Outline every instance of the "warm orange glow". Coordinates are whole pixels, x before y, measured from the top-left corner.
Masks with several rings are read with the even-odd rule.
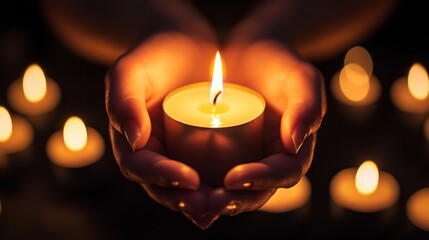
[[[23,87],[24,95],[26,99],[31,102],[36,102],[40,101],[44,98],[46,94],[47,88],[46,78],[40,66],[36,64],[31,64],[26,70],[23,77]]]
[[[352,48],[346,53],[344,60],[344,66],[349,65],[347,64],[354,63],[360,65],[367,73],[368,76],[372,76],[373,68],[373,63],[372,58],[368,51],[364,48],[360,46],[356,46]]]
[[[87,130],[85,125],[83,122],[79,117],[74,116],[69,118],[66,122],[64,126],[63,132],[63,136],[64,142],[67,147],[68,148],[73,151],[77,151],[83,149],[87,143]]]
[[[410,221],[416,226],[425,231],[429,231],[429,203],[428,205],[429,199],[429,188],[422,188],[411,195],[407,202],[406,209],[407,215]]]
[[[290,188],[278,188],[274,194],[263,206],[259,208],[259,211],[262,211],[276,213],[280,213],[289,211],[297,209],[304,206],[309,200],[311,195],[311,185],[309,180],[305,175],[297,184]]]
[[[339,78],[339,82],[340,88],[344,95],[349,99],[356,102],[361,101],[368,95],[369,91],[370,84],[370,80],[368,75],[364,68],[357,64],[351,63],[344,66],[340,73]]]
[[[0,106],[0,142],[4,142],[8,140],[11,137],[12,133],[12,122],[11,117],[8,111],[4,107]]]
[[[418,99],[422,100],[428,97],[429,93],[429,81],[427,72],[424,67],[420,64],[419,63],[415,63],[410,69],[408,76],[408,86],[409,90],[414,97]]]
[[[221,57],[219,51],[217,51],[215,58],[213,71],[211,87],[210,92],[210,103],[211,101],[214,105],[219,102],[223,94],[223,79],[222,62]]]
[[[356,173],[355,182],[356,189],[362,194],[367,195],[373,193],[377,188],[379,180],[379,174],[378,169],[375,163],[371,161],[368,160],[361,164]]]

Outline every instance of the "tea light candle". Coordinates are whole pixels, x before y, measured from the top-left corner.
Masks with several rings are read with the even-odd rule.
[[[406,211],[408,218],[414,225],[423,230],[429,232],[429,188],[424,188],[419,190],[412,194],[410,198],[408,199],[406,207]]]
[[[298,209],[304,206],[308,201],[311,195],[311,186],[310,182],[305,175],[297,184],[290,188],[281,188],[277,189],[273,196],[261,207],[257,210],[265,212],[278,213],[287,212]]]
[[[387,209],[393,206],[396,202],[399,196],[399,185],[393,176],[383,171],[378,171],[378,169],[374,162],[370,161],[365,161],[358,169],[352,168],[345,169],[336,174],[332,180],[330,186],[330,192],[332,199],[338,206],[358,212],[375,212]]]
[[[331,86],[332,93],[337,100],[344,104],[352,106],[366,106],[374,103],[379,98],[381,91],[381,85],[378,79],[373,75],[373,62],[370,54],[363,46],[355,46],[348,50],[344,58],[344,67],[332,77]]]
[[[233,167],[239,164],[259,160],[262,153],[262,138],[263,116],[265,105],[265,101],[261,95],[251,89],[235,84],[227,83],[223,84],[222,63],[219,52],[217,52],[215,60],[212,83],[206,82],[195,83],[177,89],[167,95],[163,102],[166,145],[169,157],[183,162],[196,169],[200,176],[201,183],[210,186],[222,186],[224,175]]]
[[[419,63],[414,63],[410,69],[407,77],[402,77],[397,80],[393,84],[391,88],[391,98],[396,107],[404,112],[411,113],[415,113],[419,114],[429,111],[429,81],[427,73],[424,67]]]
[[[36,64],[31,64],[26,70],[22,78],[12,82],[8,90],[8,100],[11,106],[17,111],[23,114],[30,115],[39,115],[51,111],[58,105],[61,95],[60,89],[56,82],[49,78],[46,78],[44,73],[40,66]]]
[[[28,121],[23,118],[16,115],[11,115],[5,107],[0,106],[0,154],[9,154],[14,153],[25,150],[29,147],[33,140],[33,129],[31,125]]]
[[[349,63],[333,76],[331,82],[331,89],[332,93],[337,100],[342,103],[346,105],[355,106],[365,106],[370,105],[376,102],[379,98],[381,94],[381,85],[379,81],[376,77],[372,75],[368,75],[366,71],[363,67],[358,64],[354,63]]]
[[[103,155],[105,147],[104,141],[101,135],[94,129],[86,126],[80,118],[72,115],[66,122],[62,131],[58,131],[49,138],[47,144],[47,153],[52,162],[59,166],[70,168],[78,168],[90,165],[99,160]]]

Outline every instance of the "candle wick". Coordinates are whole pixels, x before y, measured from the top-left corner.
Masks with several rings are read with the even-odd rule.
[[[223,91],[218,91],[215,96],[213,100],[213,105],[216,106],[217,100],[220,95],[222,92]]]

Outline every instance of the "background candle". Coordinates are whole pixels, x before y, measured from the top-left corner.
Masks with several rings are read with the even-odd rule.
[[[54,109],[59,103],[61,96],[60,87],[51,79],[46,77],[39,65],[35,64],[31,64],[26,70],[22,78],[15,81],[9,86],[8,93],[8,100],[11,106],[17,111],[23,114],[30,115],[38,115],[46,113]]]
[[[330,193],[333,201],[341,207],[360,212],[375,212],[387,209],[393,206],[396,202],[399,196],[399,185],[393,176],[383,171],[378,171],[376,165],[371,161],[366,161],[358,169],[352,168],[344,169],[335,175],[331,182],[330,189]]]
[[[424,67],[419,63],[414,63],[410,69],[407,77],[402,77],[395,81],[391,88],[391,98],[393,102],[397,108],[404,112],[420,114],[429,111],[429,81],[427,73]]]
[[[9,154],[19,152],[24,150],[28,148],[31,144],[33,140],[33,129],[31,125],[28,121],[23,118],[16,115],[11,115],[7,109],[1,106],[0,107],[0,154]]]
[[[77,168],[87,166],[94,163],[102,157],[105,148],[104,141],[101,135],[94,129],[86,126],[80,118],[73,116],[66,121],[63,131],[58,131],[51,136],[48,140],[46,149],[49,157],[53,163],[59,166],[69,168]]]
[[[395,229],[397,212],[396,203],[399,196],[399,186],[394,177],[383,171],[379,171],[374,162],[370,161],[365,161],[358,169],[354,168],[347,168],[337,173],[333,178],[330,184],[330,195],[332,200],[331,209],[331,213],[335,222],[332,226],[337,230],[339,238],[345,238],[356,235],[365,237],[369,236],[373,236],[374,233],[389,234]]]
[[[352,106],[366,106],[374,103],[379,98],[381,90],[380,83],[373,73],[373,63],[372,58],[368,51],[361,46],[356,46],[348,50],[344,58],[344,64],[341,70],[334,75],[331,82],[331,89],[333,94],[338,100],[344,104]]]
[[[260,159],[262,152],[262,136],[263,114],[265,107],[265,102],[261,95],[252,90],[236,84],[226,83],[223,89],[222,68],[220,57],[217,53],[213,75],[212,84],[205,82],[192,84],[179,88],[167,95],[163,103],[167,150],[171,158],[179,160],[189,165],[198,171],[202,184],[212,186],[223,186],[223,179],[228,170],[241,163],[256,161]]]
[[[258,209],[260,211],[274,213],[278,213],[287,212],[299,209],[308,203],[311,195],[311,186],[310,182],[305,175],[297,184],[290,188],[279,188],[275,193],[263,206]]]
[[[359,45],[350,49],[346,54],[344,58],[344,66],[332,76],[330,86],[332,94],[336,100],[341,103],[340,107],[347,117],[353,120],[361,121],[367,119],[375,109],[376,104],[375,104],[381,95],[381,85],[379,80],[373,73],[373,62],[371,56],[367,50]]]
[[[374,212],[383,210],[393,206],[399,197],[399,186],[394,177],[386,172],[378,171],[377,166],[371,161],[366,161],[358,169],[352,168],[345,169],[336,174],[331,182],[330,191],[332,199],[336,204],[342,207],[359,212]]]
[[[407,202],[406,209],[406,213],[409,219],[414,225],[423,230],[429,232],[429,188],[424,188],[417,191],[411,195]]]
[[[379,98],[381,91],[381,86],[378,79],[374,76],[368,76],[364,68],[359,65],[354,63],[350,63],[345,66],[337,73],[333,77],[331,81],[331,90],[336,99],[342,103],[347,105],[354,106],[365,106],[373,104]]]

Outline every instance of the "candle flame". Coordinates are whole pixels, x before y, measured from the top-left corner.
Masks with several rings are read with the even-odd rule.
[[[23,86],[24,96],[31,102],[37,102],[41,100],[45,97],[47,89],[46,78],[40,66],[36,64],[31,64],[26,70],[23,77]]]
[[[408,76],[408,86],[409,90],[414,97],[420,100],[422,100],[428,97],[429,93],[429,82],[428,75],[425,69],[421,64],[417,63],[415,63],[410,69]]]
[[[355,182],[356,189],[357,189],[359,193],[366,195],[370,194],[374,192],[378,186],[379,178],[379,173],[378,169],[376,165],[373,161],[368,160],[361,164],[356,173]]]
[[[66,122],[64,126],[63,133],[63,137],[66,147],[73,151],[77,151],[83,149],[85,146],[87,142],[87,131],[86,127],[84,123],[79,117],[73,116],[66,121]]]
[[[363,68],[367,73],[368,76],[372,76],[373,68],[373,63],[372,58],[370,54],[364,47],[360,46],[356,46],[348,50],[344,59],[344,67],[348,64],[353,63],[357,64]]]
[[[221,57],[219,51],[217,51],[216,54],[214,64],[210,94],[210,102],[214,105],[215,105],[219,102],[222,97],[223,91],[223,79],[222,62]]]
[[[9,113],[5,107],[0,106],[0,142],[4,142],[8,140],[11,137],[12,133],[12,129],[13,129],[11,117]]]

